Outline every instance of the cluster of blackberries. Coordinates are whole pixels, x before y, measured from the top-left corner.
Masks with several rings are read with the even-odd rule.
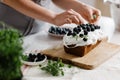
[[[88,40],[87,37],[83,37],[87,35],[88,35],[89,32],[92,32],[96,30],[96,29],[100,29],[100,26],[99,26],[92,24],[82,24],[80,25],[76,26],[78,27],[73,28],[73,32],[71,31],[70,30],[67,34],[67,36],[71,36],[72,34],[73,37],[77,35],[78,34],[80,35],[78,36],[84,39],[83,40],[83,41],[87,41]],[[79,34],[80,32],[83,31],[83,33],[82,34]]]
[[[84,30],[89,31],[87,32],[94,31],[97,29],[100,29],[100,26],[93,24],[82,24],[77,27],[80,27]]]
[[[64,35],[70,31],[72,31],[68,28],[55,27],[51,26],[49,29],[49,33],[60,35]]]
[[[30,53],[28,56],[28,61],[32,62],[36,62],[41,61],[45,59],[45,55],[44,55],[40,53],[34,54]]]

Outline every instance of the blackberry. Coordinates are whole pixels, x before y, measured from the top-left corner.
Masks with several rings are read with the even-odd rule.
[[[78,25],[77,28],[81,28],[82,27]]]
[[[69,31],[69,29],[67,28],[63,28],[66,30],[64,31]]]
[[[84,26],[80,26],[83,28],[81,29],[86,29],[86,27]]]
[[[83,34],[79,34],[79,37],[83,38],[85,36]]]
[[[53,30],[56,28],[52,26],[51,27],[50,29]]]
[[[32,58],[32,53],[30,53],[28,57],[31,58]]]
[[[89,27],[87,27],[87,31],[90,32],[91,30],[91,28]]]
[[[61,28],[57,27],[56,28],[56,32],[61,31]]]
[[[78,28],[78,31],[81,32],[81,28]]]
[[[49,31],[52,33],[54,33],[56,29],[56,28],[52,26]]]
[[[93,28],[91,28],[91,31],[95,31],[95,29]]]
[[[79,31],[77,27],[76,26],[73,30],[74,33],[75,31],[78,35]]]
[[[90,28],[94,28],[96,27],[92,25],[91,27],[90,25]]]
[[[69,28],[67,31],[68,32],[72,32]]]
[[[36,57],[41,57],[41,53],[37,53]]]
[[[81,24],[81,26],[86,26],[86,24]]]
[[[89,24],[86,24],[86,26],[89,26]]]
[[[97,29],[100,29],[100,26],[96,26]]]
[[[62,34],[66,34],[66,31],[64,30],[62,30]]]
[[[85,41],[89,40],[87,38],[83,38],[83,41],[87,42]]]
[[[41,61],[44,59],[40,57],[41,58],[37,58],[36,61],[36,62]]]
[[[89,26],[94,26],[94,24],[89,23]]]
[[[73,32],[72,35],[74,37],[78,34],[75,32]]]
[[[97,26],[94,26],[95,29],[97,29]]]
[[[84,35],[88,35],[88,34],[87,30],[84,30]]]
[[[34,61],[36,57],[36,55],[31,53],[30,53],[28,57],[28,61],[33,62],[34,62]]]
[[[67,33],[67,37],[68,36],[72,35],[72,31],[70,31]]]
[[[38,57],[34,54],[31,56],[34,58]]]
[[[52,33],[51,27],[49,30],[50,33]]]
[[[41,55],[40,57],[37,57],[36,62],[41,61],[45,59],[45,55]]]

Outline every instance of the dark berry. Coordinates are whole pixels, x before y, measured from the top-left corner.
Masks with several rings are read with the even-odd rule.
[[[91,28],[91,31],[95,31],[95,29],[93,28]]]
[[[30,53],[28,57],[28,61],[33,62],[34,62],[34,61],[36,57],[36,55],[31,53]]]
[[[71,32],[72,32],[69,28],[66,32],[66,33]]]
[[[70,30],[67,34],[67,36],[73,35],[72,34],[72,32]]]
[[[64,31],[69,31],[69,29],[67,28],[63,28],[66,30]]]
[[[41,61],[45,59],[45,55],[41,55],[40,57],[37,57],[36,62]]]
[[[102,27],[98,26],[99,29]]]
[[[94,28],[94,25],[92,24],[89,25],[90,28]]]
[[[87,27],[87,31],[90,32],[91,30],[91,28],[89,27]]]
[[[50,33],[52,33],[51,27],[49,30]]]
[[[44,60],[45,56],[45,55],[41,55],[41,56]]]
[[[82,24],[79,26],[86,26],[86,24]]]
[[[76,31],[75,33],[74,31],[72,34],[73,37],[77,35]]]
[[[88,22],[88,26],[93,26],[93,24],[89,23]]]
[[[94,26],[94,24],[89,23],[89,26]]]
[[[73,30],[74,33],[75,31],[78,35],[79,31],[77,27],[76,26]]]
[[[62,34],[66,34],[66,31],[64,30],[62,30]]]
[[[87,38],[83,38],[83,41],[87,42],[85,41],[89,40]]]
[[[50,29],[53,30],[56,28],[52,26],[51,27]]]
[[[38,57],[34,54],[31,56],[34,58]]]
[[[88,35],[88,33],[85,29],[84,31],[84,35]]]
[[[32,53],[30,53],[28,57],[32,58]]]
[[[86,27],[84,26],[80,26],[83,28],[81,29],[86,29]]]
[[[96,26],[96,29],[100,29],[100,26]]]
[[[89,26],[89,24],[86,24],[86,26]]]
[[[37,58],[36,61],[36,62],[41,61],[44,59],[40,57],[41,58]]]
[[[97,26],[94,26],[95,29],[97,29]]]
[[[81,28],[78,28],[78,31],[81,32]]]
[[[50,32],[53,33],[54,33],[56,29],[54,29],[56,28],[52,26],[50,29]]]
[[[41,57],[41,53],[37,53],[37,57]]]
[[[83,34],[79,34],[79,35],[82,39],[84,35]]]
[[[81,28],[82,27],[78,25],[77,28]]]
[[[61,28],[57,27],[56,28],[56,32],[61,31]]]

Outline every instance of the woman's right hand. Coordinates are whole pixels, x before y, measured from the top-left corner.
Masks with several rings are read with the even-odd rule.
[[[68,10],[62,13],[58,14],[54,17],[53,23],[58,26],[60,26],[64,24],[71,24],[69,23],[81,24],[85,23],[85,19],[78,13],[75,11],[71,9],[69,10]]]

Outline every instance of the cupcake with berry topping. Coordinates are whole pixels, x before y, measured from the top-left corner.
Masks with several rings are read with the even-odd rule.
[[[100,28],[100,26],[92,24],[82,24],[80,25],[76,26],[78,27],[73,28],[73,30],[68,32],[63,38],[64,49],[66,53],[68,53],[82,57],[83,56],[93,49],[94,48],[102,41],[105,40],[103,41],[107,41],[106,35],[104,34]]]

